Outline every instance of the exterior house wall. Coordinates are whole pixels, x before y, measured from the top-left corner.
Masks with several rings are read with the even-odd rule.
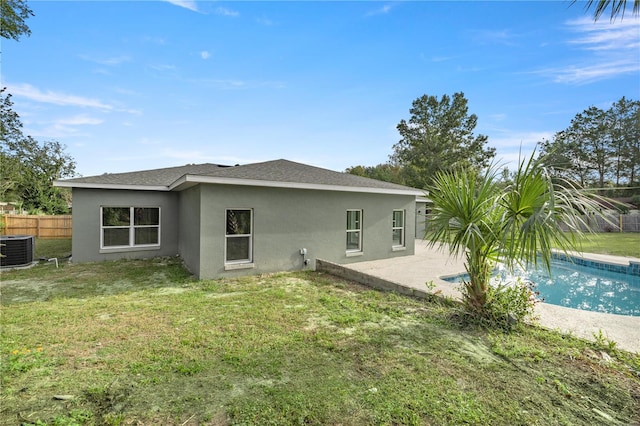
[[[201,220],[202,214],[200,196],[200,186],[198,185],[179,192],[179,209],[178,207],[179,224],[178,228],[179,236],[178,251],[189,270],[196,276],[200,275],[200,248],[201,241],[200,234]]]
[[[315,259],[322,259],[341,264],[413,254],[415,229],[415,195],[396,195],[245,186],[207,185],[201,184],[200,261],[199,278],[205,278],[308,269],[315,269]],[[253,266],[249,269],[225,270],[224,254],[226,209],[253,209]],[[363,213],[363,250],[360,256],[348,256],[346,252],[346,213],[348,209],[361,209]],[[396,251],[392,247],[392,213],[394,209],[403,209],[405,213],[405,249]],[[306,247],[310,264],[305,266],[300,251]]]
[[[300,189],[210,184],[199,184],[179,192],[139,191],[74,188],[72,256],[75,262],[99,261],[126,258],[145,258],[180,254],[191,272],[202,279],[295,270],[315,269],[315,259],[321,259],[342,264],[414,254],[414,239],[416,223],[415,197],[411,195],[394,195]],[[123,207],[161,207],[161,245],[157,248],[132,248],[100,250],[100,206]],[[253,263],[249,269],[239,265],[225,269],[226,209],[253,209]],[[355,255],[346,252],[346,212],[350,209],[362,210],[363,235],[362,252]],[[392,212],[399,209],[405,210],[405,247],[400,250],[392,248]],[[300,251],[305,247],[310,264],[306,265]]]
[[[170,256],[178,254],[178,194],[167,192],[114,190],[73,188],[72,192],[73,200],[73,211],[72,257],[74,262],[84,262],[110,260],[126,258],[146,258],[160,256]],[[160,248],[134,248],[101,250],[100,246],[101,228],[101,206],[122,207],[134,206],[145,207],[160,207]]]

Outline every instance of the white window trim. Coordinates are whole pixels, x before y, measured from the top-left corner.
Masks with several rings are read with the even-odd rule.
[[[255,264],[253,262],[247,263],[239,263],[234,262],[230,263],[225,263],[224,270],[227,271],[236,270],[247,269],[251,269],[255,268]]]
[[[100,207],[100,251],[101,253],[113,251],[132,251],[152,249],[157,249],[161,247],[161,238],[162,210],[160,206],[140,206],[142,205],[132,206],[105,205]],[[129,226],[103,226],[103,208],[130,208],[130,213],[129,217],[130,221]],[[104,246],[104,229],[129,229],[129,245],[109,246]],[[134,225],[135,215],[135,208],[154,208],[158,209],[158,225]],[[158,243],[152,244],[135,244],[135,228],[158,228]]]
[[[394,209],[392,213],[392,239],[393,237],[393,232],[397,230],[401,230],[401,244],[393,244],[392,240],[392,250],[397,251],[402,250],[406,248],[406,231],[405,227],[406,221],[406,211],[402,209]],[[402,212],[402,226],[394,226],[394,217],[396,212]]]
[[[358,232],[359,234],[358,249],[347,249],[346,252],[347,257],[356,256],[362,255],[363,251],[363,209],[347,209],[347,217],[350,212],[359,212],[359,228],[355,229],[346,229],[346,235],[352,232]]]
[[[361,251],[346,251],[346,257],[354,257],[363,256],[364,253]]]
[[[253,221],[254,219],[253,208],[226,208],[224,218],[224,233],[225,237],[224,246],[224,258],[225,270],[252,268],[254,267],[253,258],[253,235],[254,225]],[[250,226],[251,234],[241,234],[227,235],[226,226],[227,228],[227,216],[229,210],[241,210],[250,211]],[[227,259],[227,242],[228,238],[237,238],[240,237],[249,237],[249,259],[244,259],[229,261]]]

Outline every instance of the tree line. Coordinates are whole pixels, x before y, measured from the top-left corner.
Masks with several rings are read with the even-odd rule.
[[[17,203],[22,209],[35,213],[59,214],[68,212],[71,199],[70,191],[52,186],[54,180],[75,175],[75,162],[71,156],[65,152],[65,146],[57,141],[40,142],[31,136],[23,134],[23,125],[18,114],[13,109],[11,95],[3,87],[0,91],[0,201]],[[0,38],[18,40],[24,35],[29,36],[31,32],[25,20],[34,15],[25,0],[1,0],[0,5]]]
[[[356,166],[346,169],[348,173],[424,189],[429,187],[436,173],[458,167],[473,167],[484,170],[495,158],[495,149],[487,146],[488,136],[474,134],[478,116],[469,113],[467,100],[461,92],[450,96],[444,94],[441,98],[425,95],[413,101],[409,120],[401,120],[397,126],[401,139],[394,145],[388,162],[374,166]],[[623,97],[606,109],[591,106],[575,116],[567,128],[556,133],[551,140],[538,141],[538,156],[543,157],[552,175],[572,182],[586,188],[637,188],[640,184],[640,101]],[[507,172],[505,180],[510,179]]]
[[[60,214],[68,213],[71,199],[69,190],[53,187],[53,181],[60,178],[71,177],[75,175],[75,160],[65,152],[65,146],[57,141],[50,141],[40,142],[28,135],[24,135],[22,131],[22,123],[18,115],[12,108],[11,95],[3,87],[0,91],[0,170],[0,201],[13,202],[25,210],[33,213]]]
[[[575,116],[567,128],[555,134],[552,140],[541,141],[541,155],[547,155],[547,163],[558,176],[574,181],[585,187],[614,188],[624,186],[631,187],[640,186],[640,102],[623,97],[606,110],[592,106]]]

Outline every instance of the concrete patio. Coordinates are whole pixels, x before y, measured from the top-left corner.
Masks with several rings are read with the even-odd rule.
[[[427,247],[425,241],[415,241],[415,255],[388,259],[355,263],[341,266],[357,272],[378,278],[392,284],[421,292],[438,292],[443,295],[454,298],[460,298],[460,293],[456,288],[456,284],[445,281],[441,278],[451,276],[465,271],[463,260],[450,257],[447,252]],[[640,317],[599,313],[563,307],[546,303],[539,303],[536,308],[540,325],[594,341],[594,336],[602,332],[603,336],[616,343],[616,347],[640,354]],[[598,255],[588,256],[617,263],[628,262],[628,258]],[[433,281],[433,288],[427,287],[426,283]]]

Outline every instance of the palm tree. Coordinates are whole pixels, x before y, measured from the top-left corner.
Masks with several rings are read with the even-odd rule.
[[[533,153],[528,160],[520,162],[512,182],[506,185],[498,180],[499,170],[495,165],[482,172],[468,168],[439,172],[429,190],[429,197],[434,205],[426,237],[432,246],[437,244],[448,248],[451,254],[465,257],[465,265],[469,278],[463,284],[463,301],[471,313],[486,317],[490,312],[490,278],[496,263],[500,262],[511,268],[517,265],[525,266],[542,262],[549,270],[552,256],[552,248],[556,247],[564,251],[576,250],[579,245],[579,238],[589,226],[584,216],[598,212],[599,204],[568,181],[557,183],[552,180],[541,157],[536,160]],[[569,229],[563,233],[563,226]]]
[[[594,20],[597,21],[609,7],[611,10],[611,18],[612,22],[619,14],[623,19],[627,4],[627,0],[588,0],[585,7],[587,10],[591,8],[595,5],[594,16]],[[640,0],[633,0],[633,14],[637,17],[640,13]],[[577,2],[577,0],[573,0],[573,4]]]

